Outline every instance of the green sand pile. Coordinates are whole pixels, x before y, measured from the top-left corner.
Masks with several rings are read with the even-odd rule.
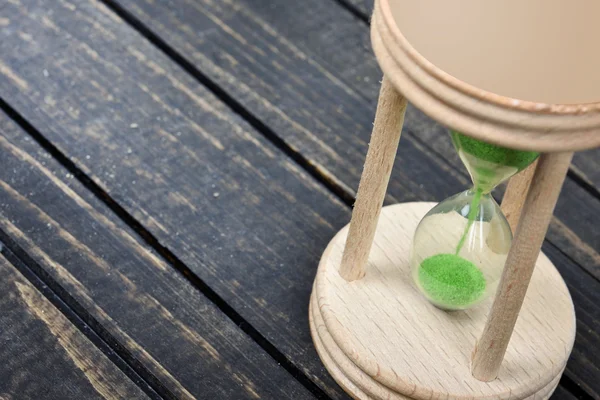
[[[457,309],[464,308],[477,301],[484,293],[486,286],[486,281],[481,271],[471,262],[463,258],[453,254],[439,254],[434,256],[426,258],[421,264],[419,271],[419,280],[422,288],[433,302],[443,307],[451,309]]]

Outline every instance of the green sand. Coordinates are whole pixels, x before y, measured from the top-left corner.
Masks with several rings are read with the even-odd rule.
[[[471,202],[467,218],[468,222],[455,250],[455,254],[440,254],[427,258],[421,262],[418,273],[418,277],[422,288],[432,301],[442,307],[450,309],[458,309],[465,308],[474,303],[483,296],[487,283],[482,273],[476,265],[458,255],[463,247],[469,232],[479,213],[479,208],[482,195],[487,194],[496,186],[508,177],[505,167],[512,167],[516,169],[515,173],[524,169],[528,166],[540,155],[536,152],[514,150],[483,142],[457,132],[453,131],[451,135],[455,148],[469,154],[476,159],[463,159],[463,162],[474,165],[466,165],[472,175],[475,185],[473,189],[475,193]],[[477,163],[477,159],[488,162]]]
[[[539,156],[538,152],[516,150],[502,147],[487,143],[470,137],[454,131],[452,133],[452,140],[457,148],[476,157],[486,161],[501,165],[514,167],[521,171],[533,162]]]
[[[467,219],[468,221],[464,231],[460,239],[455,252],[455,255],[459,256],[458,255],[463,246],[469,231],[474,222],[479,210],[479,206],[482,194],[482,190],[477,189],[470,205],[469,212]]]
[[[481,271],[471,262],[463,258],[453,254],[440,254],[426,258],[421,264],[418,274],[420,283],[422,288],[432,301],[443,307],[453,309],[466,307],[475,302],[483,295],[486,287],[486,281]]]
[[[461,149],[475,157],[502,166],[508,166],[513,167],[520,171],[524,169],[532,163],[540,154],[536,152],[522,151],[498,146],[474,139],[453,130],[451,134],[454,145],[457,149]],[[473,169],[476,175],[475,180],[475,194],[471,203],[468,218],[468,222],[464,232],[457,246],[455,254],[458,255],[463,246],[468,233],[478,213],[480,200],[482,194],[492,190],[502,180],[502,176],[495,178],[496,172],[493,168],[479,166],[475,165]],[[477,184],[486,182],[483,186]]]

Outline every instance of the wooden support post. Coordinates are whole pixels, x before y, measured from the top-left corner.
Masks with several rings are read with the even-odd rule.
[[[352,281],[362,278],[373,240],[379,215],[384,199],[397,150],[407,104],[406,99],[396,90],[388,79],[384,77],[381,86],[373,130],[352,216],[348,235],[339,272],[342,277],[348,281]]]
[[[506,217],[513,233],[515,233],[525,201],[538,161],[537,159],[527,168],[511,178],[503,198],[501,207],[503,213]]]
[[[472,360],[472,375],[482,381],[490,381],[496,378],[523,302],[528,285],[563,183],[573,155],[572,151],[562,153],[550,153],[541,155],[529,189],[511,248],[508,255],[502,278],[482,335],[474,350]]]

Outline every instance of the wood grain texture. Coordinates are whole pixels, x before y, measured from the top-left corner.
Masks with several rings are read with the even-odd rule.
[[[33,22],[25,29],[3,28],[5,48],[19,47],[21,52],[3,60],[1,87],[14,105],[134,214],[161,240],[210,284],[333,397],[344,396],[331,386],[311,346],[307,328],[306,306],[314,269],[323,246],[340,224],[348,221],[349,213],[237,118],[231,123],[210,115],[195,101],[203,99],[219,104],[141,39],[137,39],[107,9],[96,3],[52,3],[28,2],[20,7],[38,11],[23,20]],[[179,37],[176,28],[164,38],[178,38],[184,52],[228,90],[236,88],[236,99],[260,112],[261,118],[278,132],[288,133],[292,149],[299,149],[334,182],[348,188],[357,184],[364,157],[380,75],[370,53],[366,32],[345,15],[335,28],[329,23],[334,5],[326,1],[316,4],[310,1],[280,4],[253,3],[254,11],[245,3],[226,2],[177,4],[158,2],[145,4],[155,20],[180,28],[187,35]],[[466,184],[466,176],[447,167],[443,158],[429,159],[423,144],[414,138],[404,142],[391,185],[393,194],[388,200],[440,199]],[[580,321],[590,329],[596,326],[595,283],[581,279],[572,261],[566,258],[572,284],[576,286],[580,302],[590,306],[587,319]],[[596,354],[591,354],[582,346],[573,368],[583,368],[588,382],[594,384]],[[593,335],[584,334],[580,342],[596,343]],[[42,19],[48,7],[62,11]],[[258,282],[278,282],[266,291]],[[332,43],[339,43],[344,52],[332,52]],[[226,221],[221,227],[210,225],[214,220]],[[561,252],[551,249],[553,257],[565,257]],[[284,164],[283,168],[273,166],[273,161]],[[413,117],[412,125],[423,121]],[[127,69],[135,78],[124,76]],[[256,203],[246,210],[248,201]]]
[[[512,177],[509,181],[504,195],[502,200],[501,209],[507,220],[511,228],[512,232],[516,231],[525,201],[537,164],[538,160],[536,160],[524,170]]]
[[[292,149],[299,152],[330,181],[351,192],[357,187],[371,130],[381,74],[373,55],[367,27],[332,0],[311,0],[289,3],[284,1],[258,2],[247,0],[210,1],[174,0],[170,3],[135,0],[119,3],[140,19],[284,139]],[[410,105],[406,114],[404,138],[390,181],[388,201],[443,200],[471,183],[447,136],[447,130]],[[600,201],[569,180],[556,210],[556,217],[551,224],[548,239],[565,251],[583,267],[600,277],[600,234],[579,224],[579,216],[571,212],[574,206],[583,203],[581,219],[594,220],[600,215]]]
[[[574,156],[572,170],[588,183],[595,189],[596,193],[600,193],[600,149],[595,149],[582,152],[577,152]]]
[[[347,242],[339,272],[342,277],[348,281],[360,279],[364,276],[365,269],[372,243],[378,224],[379,214],[381,210],[386,193],[399,142],[407,104],[405,99],[396,91],[388,80],[384,78],[382,85],[371,139],[352,215]]]
[[[531,284],[497,380],[482,383],[470,374],[470,357],[475,343],[486,322],[492,299],[468,310],[450,313],[439,310],[423,299],[421,293],[413,286],[409,255],[415,228],[422,218],[435,204],[418,202],[394,205],[383,208],[365,277],[359,281],[348,283],[338,273],[348,229],[341,230],[330,243],[321,260],[313,294],[313,307],[317,306],[326,328],[343,354],[365,374],[388,390],[410,398],[429,399],[433,398],[468,399],[524,399],[557,383],[552,383],[563,370],[575,339],[575,316],[570,296],[559,273],[544,255],[540,256]]]
[[[313,292],[310,305],[310,317],[311,331],[315,346],[323,362],[330,373],[343,388],[354,397],[361,400],[407,400],[411,398],[399,394],[382,385],[363,372],[341,351],[327,330],[325,323],[318,309],[317,303]],[[554,380],[541,390],[530,396],[525,400],[536,400],[547,399],[551,394],[555,400],[556,389],[560,389],[559,394],[566,398],[576,398],[559,385],[559,375]]]
[[[372,11],[373,11],[374,3],[372,0],[346,0],[344,3],[345,6],[348,6],[354,8],[357,12],[362,14],[365,15],[371,15]]]
[[[24,1],[2,5],[13,26],[2,30],[1,53],[7,55],[1,61],[16,73],[0,77],[3,96],[156,236],[160,244],[169,248],[226,302],[318,384],[336,396],[344,397],[320,364],[310,339],[306,309],[319,255],[337,227],[349,220],[349,210],[291,161],[203,88],[99,3],[91,1],[64,2]],[[160,333],[142,327],[152,324],[131,324],[121,341],[141,345],[133,353],[178,396],[235,397],[235,391],[255,390],[263,397],[304,397],[308,396],[286,372],[270,369],[263,353],[255,351],[253,342],[229,337],[234,326],[224,323],[219,315],[204,324],[200,310],[212,310],[192,288],[181,289],[182,282],[162,261],[158,269],[153,261],[145,272],[137,271],[136,264],[149,262],[133,260],[124,263],[132,269],[107,276],[95,268],[85,287],[99,291],[120,316],[122,325],[132,313],[119,305],[127,299],[112,296],[148,274],[145,287],[153,289],[152,279],[163,282],[150,297],[140,296],[137,307],[141,322],[155,313],[148,307],[156,305],[161,314],[178,316]],[[75,230],[70,234],[79,240],[93,236],[97,223],[70,222]],[[183,337],[171,334],[169,326],[180,320],[195,333]],[[110,265],[122,265],[116,248],[107,259]],[[118,238],[93,251],[98,256],[105,247],[119,246]],[[203,337],[211,344],[204,346],[185,344]],[[258,365],[254,367],[238,361],[241,353]],[[171,348],[195,348],[183,357]],[[65,242],[58,242],[43,252],[58,251]],[[85,277],[84,261],[72,267]],[[11,78],[14,74],[26,83],[25,90]],[[113,280],[115,289],[107,293],[101,290]],[[67,264],[69,254],[63,254],[58,264]],[[59,211],[65,219],[73,214],[67,209]],[[216,393],[209,396],[203,386],[211,387]],[[226,354],[228,367],[218,367]],[[157,345],[159,353],[144,350]],[[16,216],[24,210],[9,208]],[[23,232],[38,231],[19,227]],[[231,391],[220,396],[219,390]]]
[[[154,385],[165,398],[280,399],[307,399],[313,397],[212,303],[155,254],[140,244],[137,236],[83,188],[81,184],[2,114],[0,118],[0,150],[3,154],[0,164],[0,234],[9,236],[11,244],[3,237],[6,246],[19,248],[31,256],[33,267],[49,275],[56,291],[71,299],[71,305],[105,336],[105,340],[120,351],[121,355]],[[45,349],[32,349],[31,356],[43,360],[47,355]],[[76,348],[67,347],[74,341],[65,336],[61,342],[76,356]],[[81,368],[96,373],[83,358]],[[51,329],[57,329],[53,317],[47,319]],[[97,379],[103,386],[102,375]],[[44,309],[37,314],[44,316]]]
[[[147,399],[148,397],[120,370],[76,327],[10,263],[0,254],[0,288],[2,295],[0,299],[0,356],[3,361],[0,365],[0,399],[41,399],[56,400],[79,399],[107,399],[111,400],[130,399]]]
[[[330,180],[352,193],[358,185],[371,131],[381,77],[371,52],[366,29],[361,27],[356,19],[330,1],[284,2],[225,1],[221,2],[175,1],[171,6],[161,2],[147,2],[142,0],[120,3],[139,17],[237,100],[283,138],[291,148],[309,157],[309,162]],[[444,178],[444,169],[430,162],[421,145],[410,139],[402,144],[404,153],[396,160],[391,190],[403,200],[433,199],[437,190],[457,190]],[[348,82],[355,84],[364,80],[372,91],[368,98],[353,88]],[[358,65],[357,54],[371,61],[371,65],[363,71],[352,66]],[[342,17],[335,26],[330,23],[332,16],[340,13]],[[335,50],[340,44],[349,53],[341,53]]]

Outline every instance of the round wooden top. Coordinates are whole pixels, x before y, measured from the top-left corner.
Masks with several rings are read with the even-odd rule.
[[[327,330],[341,351],[365,374],[381,385],[401,395],[416,399],[479,399],[498,400],[523,399],[543,389],[563,370],[575,339],[575,318],[573,306],[568,290],[559,273],[545,255],[540,254],[513,334],[497,379],[491,382],[483,382],[472,377],[470,369],[471,355],[476,342],[484,327],[492,298],[473,309],[456,312],[444,312],[431,305],[413,285],[409,263],[409,254],[413,235],[418,222],[435,203],[418,202],[383,207],[364,279],[346,282],[338,273],[348,229],[342,229],[331,242],[322,257],[315,283],[315,299]]]
[[[561,0],[495,1],[464,0],[460,2],[424,0],[377,0],[371,30],[373,47],[379,63],[387,77],[409,101],[446,126],[482,140],[511,148],[540,151],[569,151],[600,147],[600,78],[596,75],[600,68],[600,56],[595,41],[600,35],[600,26],[593,19],[600,11],[600,3],[588,0],[573,3]]]
[[[599,49],[600,27],[598,20],[600,13],[600,2],[593,0],[584,0],[571,2],[562,0],[512,0],[492,1],[470,0],[453,1],[435,0],[389,0],[390,8],[394,19],[401,32],[416,51],[437,67],[456,78],[479,88],[508,97],[528,101],[552,104],[576,104],[600,102],[600,53]]]

